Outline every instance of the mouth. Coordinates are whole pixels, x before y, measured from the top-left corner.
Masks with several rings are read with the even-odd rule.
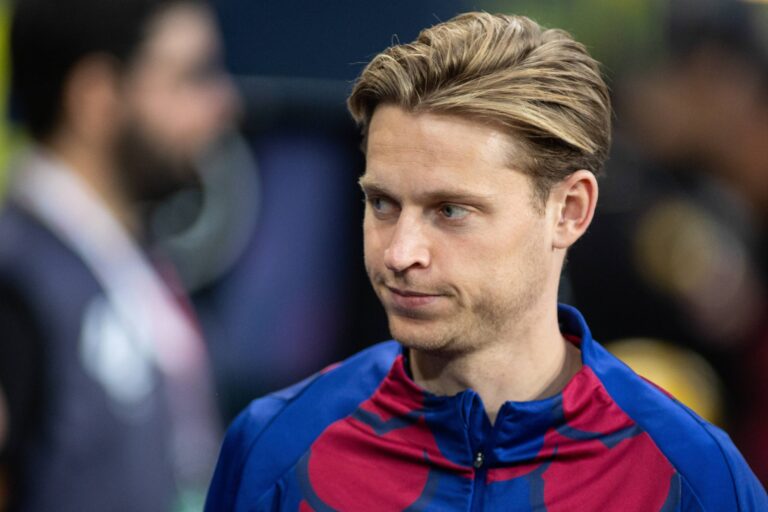
[[[438,301],[442,296],[441,294],[432,294],[413,290],[396,288],[389,286],[385,286],[389,293],[389,297],[391,302],[397,309],[410,310],[426,307]]]

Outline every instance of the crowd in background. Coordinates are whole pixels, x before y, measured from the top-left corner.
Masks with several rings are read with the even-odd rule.
[[[365,346],[388,337],[384,315],[367,282],[362,261],[362,196],[355,183],[364,166],[358,135],[345,109],[345,99],[363,62],[397,38],[410,41],[421,28],[465,10],[480,9],[529,15],[543,24],[571,30],[603,64],[612,88],[615,114],[614,147],[601,186],[597,217],[587,235],[570,252],[560,295],[589,317],[594,335],[641,372],[728,431],[763,483],[768,483],[768,215],[768,2],[736,0],[584,0],[541,2],[518,0],[391,2],[338,2],[332,7],[311,1],[257,2],[219,0],[213,3],[224,43],[226,68],[232,75],[240,97],[239,135],[227,134],[201,162],[201,184],[178,191],[152,212],[149,238],[170,256],[191,297],[210,358],[221,420],[225,424],[252,399],[300,379]],[[0,158],[5,169],[23,145],[12,100],[0,106],[8,121],[0,124]],[[10,6],[0,1],[0,38],[6,39]],[[0,94],[8,93],[7,58],[0,55]]]

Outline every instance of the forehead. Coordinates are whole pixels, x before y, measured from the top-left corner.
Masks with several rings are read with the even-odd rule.
[[[175,62],[205,58],[215,55],[219,49],[218,35],[211,15],[207,9],[199,5],[181,3],[163,10],[152,19],[147,28],[147,35],[138,55],[141,63],[155,63],[159,65],[171,65]]]
[[[366,173],[362,180],[364,184],[368,181],[385,182],[393,185],[407,183],[409,187],[445,186],[484,189],[488,192],[512,180],[519,184],[522,166],[515,165],[515,158],[520,152],[511,137],[499,128],[454,115],[409,112],[395,105],[382,105],[377,108],[370,123],[366,151],[367,158]]]

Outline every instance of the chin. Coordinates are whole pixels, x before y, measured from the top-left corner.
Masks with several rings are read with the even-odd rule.
[[[441,325],[436,321],[426,321],[400,317],[393,315],[389,315],[389,327],[392,337],[406,347],[411,349],[428,352],[438,352],[451,351],[455,343],[455,337],[450,333],[451,329],[446,325]]]

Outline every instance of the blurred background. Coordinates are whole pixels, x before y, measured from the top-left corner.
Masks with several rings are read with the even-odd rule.
[[[476,1],[440,0],[375,2],[342,0],[338,2],[214,0],[224,44],[226,69],[233,75],[243,105],[239,136],[226,138],[204,162],[203,188],[179,192],[156,211],[152,224],[154,236],[172,257],[193,300],[211,356],[220,411],[226,423],[252,399],[304,377],[364,347],[388,337],[384,314],[368,285],[362,262],[362,196],[355,183],[364,166],[358,135],[344,105],[352,82],[372,56],[394,42],[413,40],[420,29],[470,9],[528,15],[544,25],[570,30],[603,64],[613,95],[615,114],[614,146],[602,183],[597,217],[587,236],[572,249],[563,279],[562,299],[583,311],[596,338],[634,367],[731,434],[764,485],[768,482],[768,165],[768,2],[728,0],[623,0]],[[7,27],[9,4],[0,0],[0,98],[0,166],[3,170],[25,142],[14,121],[13,104],[8,99]],[[0,171],[0,188],[7,179]]]

